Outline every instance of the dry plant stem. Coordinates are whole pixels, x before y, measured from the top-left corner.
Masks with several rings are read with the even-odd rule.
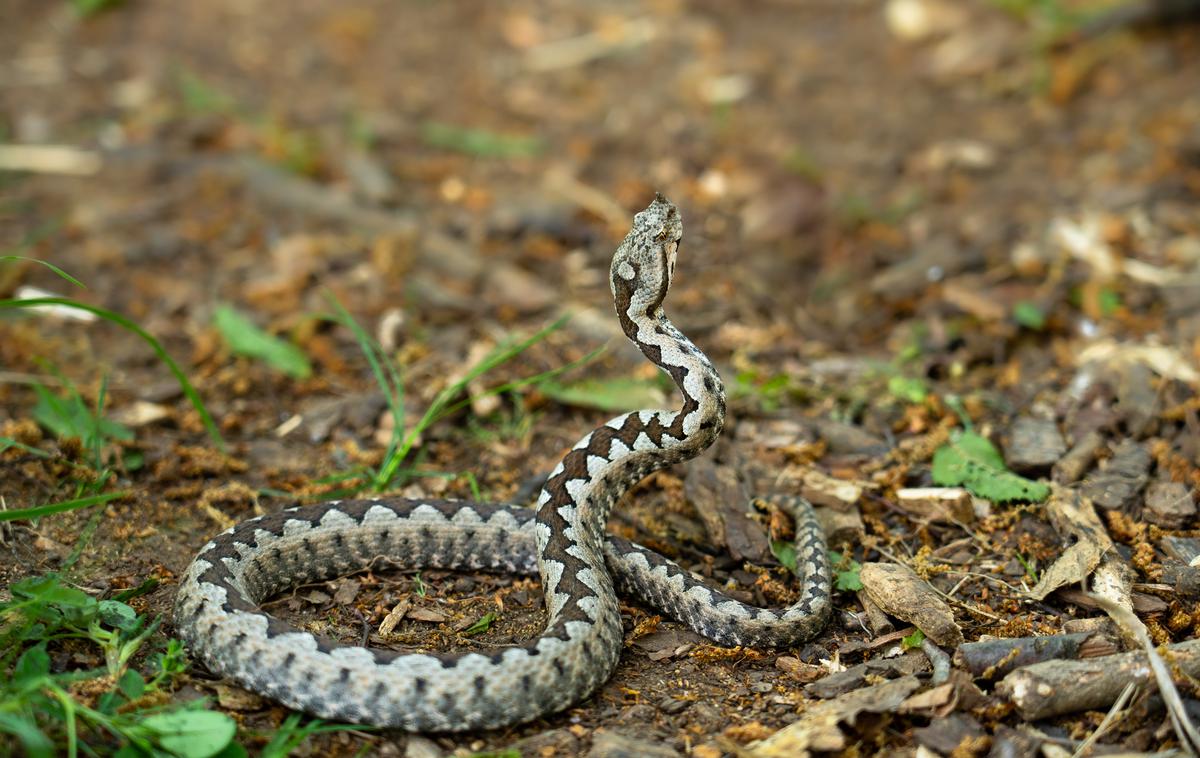
[[[1143,685],[1150,680],[1151,674],[1146,654],[1140,651],[1077,661],[1052,660],[1026,666],[1010,673],[997,685],[996,692],[1014,703],[1025,720],[1036,720],[1073,712],[1108,708],[1127,684]],[[1173,664],[1187,676],[1200,677],[1200,639],[1168,646]]]
[[[1083,741],[1073,753],[1072,758],[1079,758],[1088,754],[1091,748],[1102,735],[1109,729],[1134,693],[1136,689],[1136,685],[1129,683],[1123,690],[1117,700],[1110,709],[1102,721],[1088,738]]]
[[[1137,616],[1125,606],[1098,595],[1096,599],[1113,620],[1142,646],[1146,653],[1157,684],[1173,726],[1182,746],[1192,755],[1196,755],[1200,748],[1200,733],[1191,721],[1165,662],[1156,649],[1145,626]]]

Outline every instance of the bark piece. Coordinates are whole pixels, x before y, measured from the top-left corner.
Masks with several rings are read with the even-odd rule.
[[[1185,484],[1177,482],[1152,482],[1146,490],[1144,517],[1151,522],[1166,528],[1181,528],[1196,515],[1196,506],[1190,488]]]
[[[869,625],[872,632],[876,637],[882,636],[894,632],[895,628],[888,616],[873,602],[870,599],[865,592],[860,591],[857,596],[868,618]]]
[[[1159,541],[1159,545],[1165,554],[1186,564],[1194,565],[1200,562],[1196,559],[1200,558],[1200,539],[1174,536],[1168,536]]]
[[[860,577],[866,593],[875,604],[888,614],[914,624],[928,637],[940,645],[955,647],[963,642],[962,632],[954,620],[953,612],[931,586],[906,567],[895,564],[879,563],[867,563],[862,566]]]
[[[1024,474],[1039,474],[1048,470],[1067,453],[1066,445],[1054,420],[1022,416],[1017,419],[1011,430],[1009,442],[1005,450],[1007,463],[1010,468]]]
[[[709,457],[701,457],[692,462],[684,483],[684,495],[697,511],[714,546],[726,549],[735,561],[747,560],[758,561],[764,559],[769,553],[768,539],[762,527],[748,512],[749,494],[732,467],[717,467]]]
[[[1010,673],[997,685],[996,692],[1014,703],[1025,720],[1036,720],[1086,710],[1104,710],[1113,703],[1127,684],[1146,685],[1152,676],[1147,657],[1143,652],[1132,652],[1078,661],[1047,661],[1022,668]],[[1167,661],[1190,677],[1200,676],[1200,639],[1168,646]]]
[[[966,643],[960,646],[954,656],[955,665],[964,668],[976,677],[997,678],[1023,666],[1050,659],[1074,659],[1079,657],[1081,645],[1092,636],[1089,632],[1032,637],[997,639]]]
[[[862,498],[863,488],[861,484],[832,477],[812,468],[803,475],[801,494],[813,504],[819,506],[826,506],[841,511],[850,511]]]
[[[814,422],[820,438],[827,441],[829,452],[836,454],[872,456],[885,454],[889,449],[887,443],[858,427],[827,419],[819,419]]]
[[[924,521],[954,523],[973,523],[976,519],[971,495],[966,489],[959,487],[928,487],[926,488],[904,488],[896,492],[895,501],[898,506],[915,517]]]
[[[806,663],[794,657],[786,656],[780,656],[776,661],[776,667],[801,683],[812,683],[828,675],[828,671],[825,667],[815,664]]]
[[[825,534],[827,543],[833,550],[844,544],[856,544],[864,532],[865,528],[860,514],[856,509],[845,513],[831,508],[817,507],[813,511]]]
[[[1116,447],[1107,467],[1084,484],[1083,491],[1096,505],[1107,510],[1122,509],[1132,504],[1146,484],[1152,461],[1149,451],[1142,445],[1131,440],[1124,440]]]
[[[1052,475],[1053,479],[1061,484],[1071,484],[1081,479],[1094,463],[1098,452],[1104,444],[1105,439],[1098,431],[1092,430],[1083,435],[1061,459],[1053,466]]]
[[[1140,615],[1160,615],[1166,612],[1169,607],[1167,602],[1153,595],[1136,591],[1131,594],[1130,599],[1133,611]],[[1058,597],[1077,606],[1091,610],[1099,610],[1100,606],[1084,591],[1076,589],[1063,589],[1058,592]]]
[[[1178,593],[1181,598],[1192,599],[1200,598],[1200,568],[1174,562],[1164,565],[1163,581],[1167,583]]]
[[[1136,438],[1141,438],[1145,436],[1156,416],[1157,394],[1151,370],[1143,363],[1130,361],[1119,363],[1117,390],[1117,410],[1129,434]]]
[[[977,744],[986,734],[979,722],[966,714],[953,713],[943,718],[937,719],[927,727],[919,727],[913,730],[914,736],[919,744],[942,755],[948,755],[965,743]]]
[[[809,684],[804,687],[805,693],[811,697],[826,699],[835,698],[856,690],[865,685],[869,679],[882,677],[893,678],[918,674],[929,670],[930,666],[927,657],[918,653],[911,653],[892,658],[876,658],[829,675]]]

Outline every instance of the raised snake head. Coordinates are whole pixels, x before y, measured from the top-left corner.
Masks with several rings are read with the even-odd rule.
[[[610,271],[611,289],[623,327],[631,320],[643,315],[652,317],[660,310],[672,280],[679,245],[682,235],[682,218],[677,208],[661,194],[656,194],[655,200],[644,210],[635,215],[632,228],[614,254]]]

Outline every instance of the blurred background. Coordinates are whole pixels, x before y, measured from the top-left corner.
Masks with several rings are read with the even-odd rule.
[[[66,297],[125,316],[161,342],[203,399],[212,425],[146,343],[108,318],[67,306],[0,310],[0,437],[19,442],[0,471],[0,493],[10,509],[67,499],[82,492],[128,491],[80,564],[95,581],[119,587],[162,576],[148,608],[168,610],[171,583],[210,532],[288,498],[316,498],[343,489],[524,499],[574,440],[613,411],[667,400],[655,371],[619,338],[606,281],[609,259],[635,213],[661,191],[682,209],[686,229],[668,312],[719,364],[731,388],[735,436],[758,447],[759,479],[779,485],[778,467],[829,455],[824,470],[889,486],[930,483],[926,454],[882,471],[854,468],[883,449],[937,446],[962,412],[1002,435],[1020,412],[1057,419],[1068,446],[1098,429],[1141,440],[1158,433],[1176,480],[1200,482],[1200,422],[1193,402],[1200,351],[1200,27],[1192,0],[658,0],[651,2],[388,0],[204,0],[0,0],[0,254],[0,298]],[[3,545],[5,580],[66,560],[88,515],[80,514]],[[675,476],[663,475],[644,499],[679,507],[624,524],[630,534],[706,540]],[[402,372],[408,401],[401,415],[389,410],[349,317]],[[529,335],[569,313],[571,319],[482,378],[470,373],[514,335]],[[477,397],[440,426],[421,426],[422,412],[455,383]],[[612,339],[588,369],[490,394],[483,391],[581,361]],[[95,472],[86,487],[27,448],[76,458]],[[53,398],[112,421],[75,428]],[[390,470],[385,450],[400,434],[405,454]],[[777,725],[783,713],[769,704],[756,716]],[[82,436],[84,453],[54,440]],[[802,417],[839,423],[814,430]],[[218,430],[231,456],[214,453]]]

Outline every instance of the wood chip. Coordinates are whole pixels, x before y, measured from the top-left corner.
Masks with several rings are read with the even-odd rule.
[[[1121,509],[1132,505],[1147,482],[1147,476],[1153,460],[1146,446],[1127,439],[1118,444],[1105,468],[1085,482],[1082,492],[1087,496],[1099,507],[1109,510]]]
[[[738,479],[734,467],[729,466],[717,467],[709,456],[693,460],[684,483],[684,493],[699,515],[713,545],[718,548],[725,548],[735,560],[762,561],[769,553],[769,542],[761,524],[754,519],[749,510],[750,496],[748,491]]]
[[[928,488],[908,488],[897,490],[895,498],[896,505],[918,519],[929,522],[970,523],[976,521],[972,498],[969,492],[963,488],[953,487],[944,488],[930,487]]]
[[[1097,454],[1104,444],[1106,439],[1097,431],[1093,430],[1088,432],[1076,442],[1068,452],[1053,465],[1052,474],[1054,480],[1062,484],[1068,484],[1076,482],[1082,478],[1095,462]]]
[[[408,598],[397,603],[382,621],[379,626],[378,632],[380,636],[385,636],[390,635],[405,616],[411,606],[411,602]]]
[[[814,513],[826,537],[827,544],[834,548],[848,544],[857,544],[864,533],[865,527],[861,515],[857,509],[845,512],[831,508],[819,507],[814,509]]]
[[[1066,454],[1067,448],[1062,436],[1054,420],[1022,416],[1015,421],[1011,430],[1009,442],[1005,447],[1005,459],[1009,467],[1018,472],[1025,474],[1039,474],[1047,471]]]
[[[783,671],[796,680],[803,683],[809,683],[814,682],[828,675],[830,671],[822,665],[804,663],[800,659],[788,656],[781,656],[776,659],[776,667]]]
[[[864,487],[859,483],[836,478],[814,469],[810,469],[803,474],[801,494],[815,505],[826,506],[843,511],[850,511],[862,497]]]
[[[865,563],[859,573],[864,590],[874,603],[890,615],[913,624],[939,645],[955,647],[963,642],[962,631],[955,621],[953,611],[929,585],[908,568],[897,564],[883,563]]]
[[[1144,516],[1147,520],[1162,527],[1174,529],[1181,528],[1196,515],[1196,508],[1191,489],[1185,484],[1177,482],[1152,482],[1146,491]]]

